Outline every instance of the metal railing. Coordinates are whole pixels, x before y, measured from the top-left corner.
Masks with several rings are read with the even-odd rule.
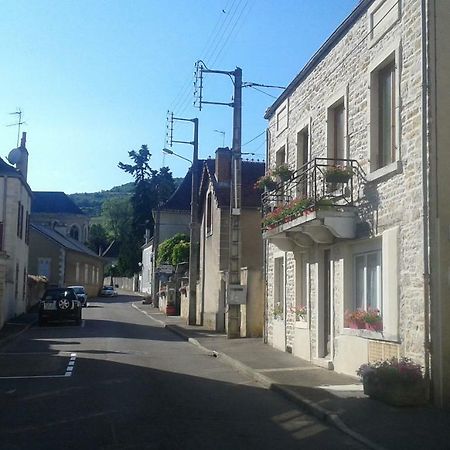
[[[266,189],[262,196],[262,210],[263,216],[279,208],[285,207],[295,200],[305,199],[313,208],[317,206],[338,207],[343,208],[355,206],[362,196],[365,182],[365,174],[357,161],[348,159],[314,158],[296,171],[292,172],[289,178],[283,181],[278,179],[275,188],[270,190]]]

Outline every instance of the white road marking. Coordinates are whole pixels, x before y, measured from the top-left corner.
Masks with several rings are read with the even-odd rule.
[[[72,375],[76,359],[76,353],[71,353],[71,356],[64,376],[68,377]]]
[[[132,307],[136,309],[138,311],[150,318],[152,320],[164,327],[165,326],[165,322],[162,321],[155,318],[151,315],[145,311],[141,309],[134,303],[132,303]]]

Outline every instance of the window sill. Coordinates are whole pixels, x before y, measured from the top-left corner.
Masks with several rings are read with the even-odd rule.
[[[368,174],[366,178],[366,182],[378,182],[384,179],[403,172],[403,167],[402,162],[399,160],[388,165],[378,169]]]
[[[400,342],[397,335],[390,334],[386,332],[380,332],[363,329],[359,329],[343,328],[340,333],[341,335],[361,337],[361,338],[370,339],[393,342]]]
[[[299,321],[296,321],[295,324],[295,328],[300,329],[308,329],[308,322],[303,320]]]

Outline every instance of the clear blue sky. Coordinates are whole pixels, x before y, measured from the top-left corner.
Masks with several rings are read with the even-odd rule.
[[[164,164],[171,168],[174,176],[183,176],[190,164],[173,156],[163,156],[166,126],[166,110],[172,110],[175,115],[189,118],[198,117],[200,122],[200,157],[213,156],[216,148],[222,145],[223,135],[213,130],[225,131],[225,145],[231,146],[232,111],[229,107],[205,106],[201,112],[192,107],[192,85],[195,60],[202,59],[213,69],[232,70],[237,66],[242,68],[244,81],[286,86],[301,69],[311,56],[357,4],[358,0],[133,0],[3,0],[0,4],[0,52],[2,64],[0,76],[0,156],[4,158],[16,145],[17,127],[6,127],[17,119],[10,113],[21,107],[30,155],[28,180],[32,190],[56,190],[68,193],[97,191],[132,181],[131,177],[117,168],[118,161],[129,162],[128,151],[147,143],[152,153],[152,167],[158,169]],[[248,87],[243,93],[243,144],[265,130],[264,111],[275,99]],[[232,85],[229,78],[209,75],[205,79],[205,100],[231,101]],[[264,158],[264,135],[242,148],[244,152],[255,152],[259,158]],[[174,139],[191,141],[192,133],[188,125],[176,124]],[[190,159],[193,147],[185,145],[174,145],[173,150]],[[269,95],[278,96],[281,90],[265,90]]]

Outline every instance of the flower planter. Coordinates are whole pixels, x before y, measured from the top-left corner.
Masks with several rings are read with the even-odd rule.
[[[399,379],[389,380],[381,380],[376,374],[369,374],[363,377],[363,381],[364,393],[371,398],[379,400],[394,406],[416,406],[425,404],[427,401],[427,386],[425,380],[421,379],[412,381]]]
[[[326,174],[325,178],[326,182],[331,183],[348,183],[351,177],[351,175],[347,174],[342,174],[335,173],[331,174]]]
[[[352,329],[364,329],[365,327],[365,326],[364,322],[358,321],[349,321],[348,323],[348,327]]]
[[[383,330],[383,324],[382,322],[368,323],[366,321],[365,326],[365,327],[367,330],[379,332]]]
[[[166,305],[166,315],[168,316],[172,316],[177,315],[177,313],[175,305]]]

